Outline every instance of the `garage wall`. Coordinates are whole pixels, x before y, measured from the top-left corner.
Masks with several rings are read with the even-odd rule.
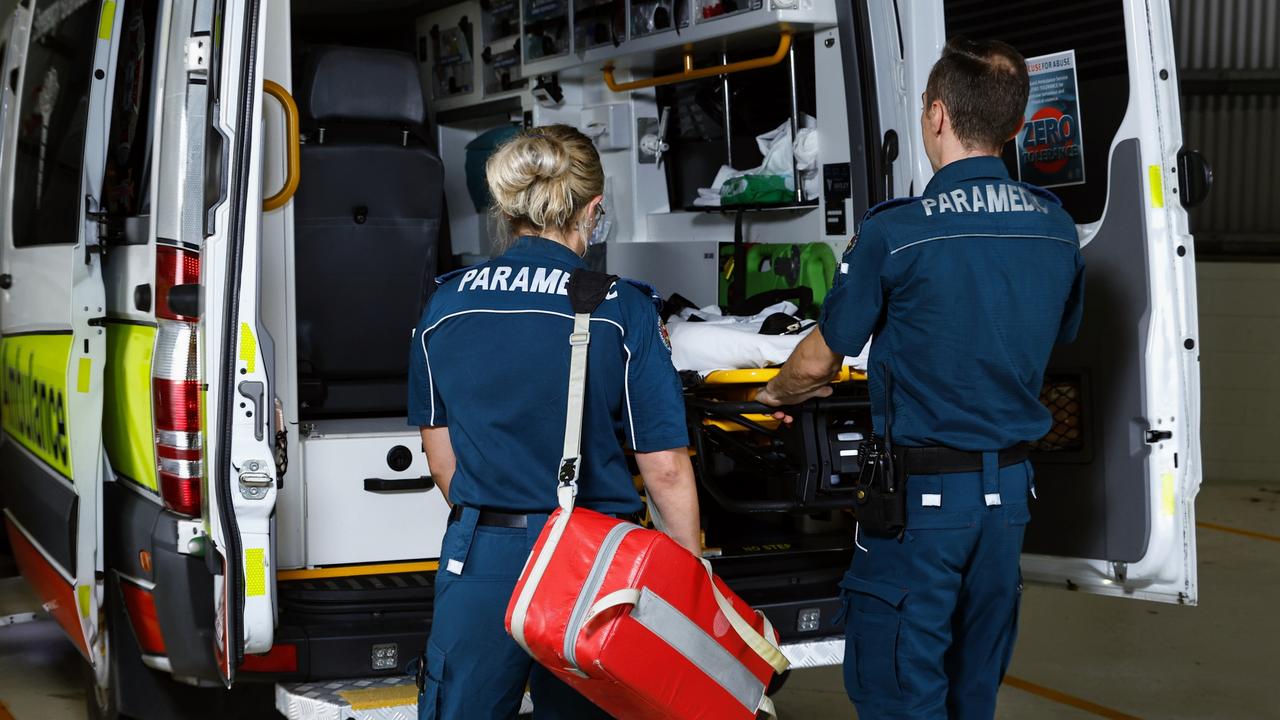
[[[1197,264],[1200,326],[1202,409],[1202,448],[1206,483],[1280,481],[1280,368],[1280,263],[1209,262]]]

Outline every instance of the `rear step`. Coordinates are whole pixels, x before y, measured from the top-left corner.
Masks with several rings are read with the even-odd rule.
[[[277,683],[275,690],[275,707],[287,720],[405,720],[417,716],[417,690],[412,677],[406,676],[309,683]],[[520,715],[532,714],[532,704],[527,692],[522,701]]]
[[[301,683],[280,683],[275,686],[276,709],[288,720],[403,720],[417,716],[417,690],[412,677],[403,675],[388,677]],[[843,637],[828,637],[785,645],[781,648],[794,669],[838,665],[843,661],[844,641]],[[521,716],[532,715],[533,705],[527,692],[523,698],[519,712]]]

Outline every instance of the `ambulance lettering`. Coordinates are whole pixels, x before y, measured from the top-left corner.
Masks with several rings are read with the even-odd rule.
[[[69,451],[65,397],[63,389],[52,386],[36,377],[36,354],[33,350],[21,348],[15,341],[5,349],[3,360],[3,427],[8,432],[65,472],[69,462]]]
[[[1032,212],[1048,213],[1048,209],[1033,193],[1018,185],[1000,183],[975,186],[968,190],[956,189],[945,191],[934,197],[922,198],[920,202],[926,215],[953,213],[979,213]]]
[[[463,292],[479,291],[526,292],[530,293],[567,295],[567,284],[571,274],[560,269],[534,268],[522,267],[517,270],[510,266],[498,265],[469,269],[462,276],[456,291]],[[608,299],[616,298],[616,291],[610,293]]]

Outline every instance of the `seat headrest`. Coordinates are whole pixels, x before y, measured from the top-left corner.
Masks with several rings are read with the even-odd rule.
[[[425,107],[421,82],[416,61],[412,55],[395,51],[349,47],[328,47],[315,50],[309,59],[304,85],[307,112],[314,121],[337,120],[378,121],[419,125],[425,122]]]

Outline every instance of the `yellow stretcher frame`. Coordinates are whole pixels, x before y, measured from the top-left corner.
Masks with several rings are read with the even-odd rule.
[[[762,368],[742,369],[712,371],[703,378],[703,385],[760,384],[764,384],[776,377],[781,368],[775,367]],[[856,381],[864,381],[868,378],[866,372],[847,366],[841,369],[832,382],[837,383]]]
[[[781,369],[777,367],[711,371],[703,378],[703,386],[710,385],[726,386],[735,385],[763,385],[775,377]],[[833,384],[848,382],[864,382],[867,378],[866,372],[847,366],[842,368],[833,380]],[[702,422],[707,426],[714,426],[728,432],[746,431],[746,427],[728,420],[709,418],[704,418]],[[774,429],[780,422],[771,415],[761,414],[747,414],[742,416],[746,420]]]

